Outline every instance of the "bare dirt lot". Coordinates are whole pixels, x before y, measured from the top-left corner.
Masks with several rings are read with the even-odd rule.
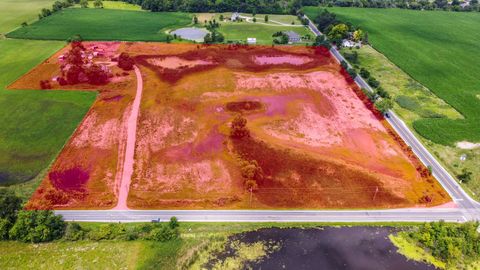
[[[135,160],[127,204],[129,208],[242,209],[260,209],[377,208],[435,206],[451,201],[446,193],[395,134],[379,114],[375,112],[341,69],[325,50],[317,48],[216,45],[210,46],[186,44],[134,43],[95,43],[95,47],[112,49],[112,56],[127,51],[134,59],[142,74],[143,90],[137,124]],[[99,89],[99,97],[91,110],[63,150],[29,204],[33,209],[45,205],[55,208],[108,208],[116,205],[126,139],[126,123],[135,94],[136,77],[131,73],[125,76],[113,76],[108,84],[97,87],[86,85],[69,86],[73,89]],[[10,86],[17,89],[38,88],[38,81],[56,75],[59,53]],[[235,138],[231,136],[232,120],[239,115],[245,120],[249,136]],[[66,87],[53,84],[54,89]]]

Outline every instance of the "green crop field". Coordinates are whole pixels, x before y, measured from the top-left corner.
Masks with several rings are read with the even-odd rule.
[[[95,93],[89,92],[43,91],[5,90],[5,86],[15,80],[62,47],[65,43],[56,41],[0,40],[0,121],[1,125],[0,132],[0,185],[21,183],[33,179],[50,164],[90,107],[95,97]],[[29,187],[24,196],[29,196],[28,192],[33,192],[34,187]]]
[[[108,9],[80,8],[70,8],[58,12],[31,25],[26,27],[20,28],[8,34],[7,37],[14,38],[52,40],[66,40],[71,37],[78,34],[85,40],[94,40],[107,41],[114,40],[137,41],[164,41],[167,35],[165,31],[185,26],[191,23],[191,15],[183,13],[168,13],[160,12],[156,13],[139,11]]]
[[[426,138],[434,142],[446,145],[453,145],[458,141],[480,142],[480,89],[478,75],[480,71],[480,55],[478,51],[480,40],[480,32],[477,28],[480,24],[480,14],[475,12],[469,13],[446,12],[440,11],[418,11],[399,9],[330,8],[330,10],[338,15],[341,19],[349,21],[368,31],[370,43],[377,49],[408,74],[431,90],[461,113],[465,119],[432,118],[424,118],[414,121],[413,126],[417,132]],[[306,7],[305,11],[309,17],[314,19],[320,8],[312,7]]]
[[[38,14],[42,8],[49,8],[55,0],[0,0],[0,34],[3,34],[15,28],[20,26],[23,21],[29,23],[38,18]]]

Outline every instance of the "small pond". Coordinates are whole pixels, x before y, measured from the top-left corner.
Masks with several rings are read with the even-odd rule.
[[[204,29],[198,28],[191,27],[187,28],[181,28],[173,31],[169,34],[173,35],[175,34],[183,39],[191,40],[194,41],[201,42],[205,39],[204,38],[208,33],[208,31]]]
[[[243,269],[296,269],[317,269],[334,270],[338,269],[365,270],[379,270],[383,269],[396,270],[419,270],[436,269],[433,266],[413,261],[396,252],[397,249],[388,238],[389,234],[394,233],[396,229],[385,227],[333,227],[304,229],[296,228],[283,229],[271,228],[237,234],[230,237],[224,249],[210,258],[213,258],[203,266],[208,269],[216,267],[241,263]]]

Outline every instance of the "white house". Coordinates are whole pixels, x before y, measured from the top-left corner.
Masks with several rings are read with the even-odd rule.
[[[231,16],[231,20],[232,22],[237,20],[238,18],[239,20],[240,14],[238,12],[234,12]]]
[[[253,45],[251,44],[256,44],[257,41],[256,38],[247,38],[247,44]]]

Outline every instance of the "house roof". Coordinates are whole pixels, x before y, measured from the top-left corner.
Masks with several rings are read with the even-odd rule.
[[[286,31],[284,32],[289,38],[290,39],[300,39],[300,35],[297,33],[293,31]]]

